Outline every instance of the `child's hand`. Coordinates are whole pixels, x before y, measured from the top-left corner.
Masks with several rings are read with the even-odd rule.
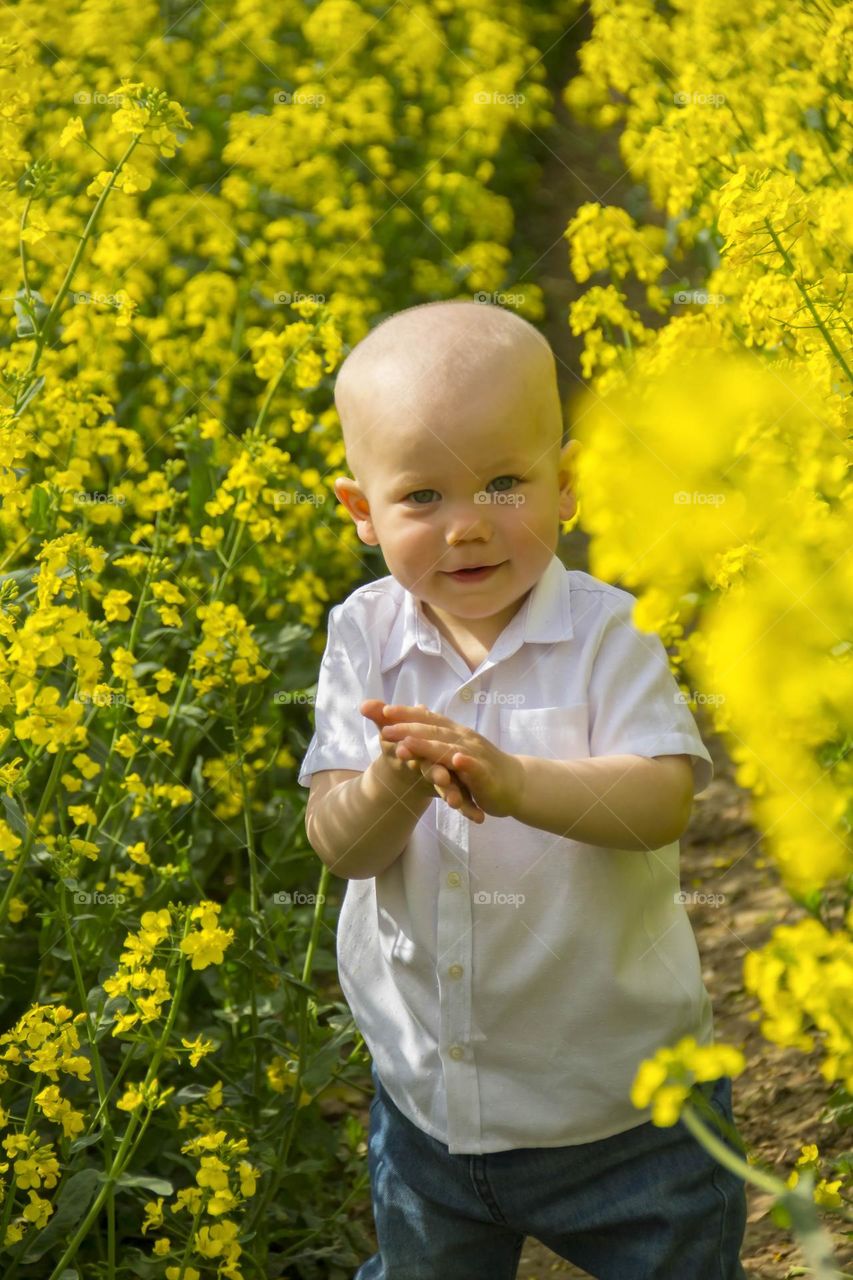
[[[389,723],[383,712],[383,701],[372,699],[363,702],[360,707],[361,713],[375,722],[380,732],[380,744],[383,753],[398,770],[418,774],[426,787],[445,801],[450,807],[458,809],[471,820],[480,823],[485,820],[485,814],[473,800],[467,787],[447,765],[434,759],[419,759],[397,742],[382,738],[381,730]],[[428,715],[426,707],[422,706],[417,709]]]
[[[454,772],[468,789],[474,802],[484,813],[496,816],[510,816],[515,810],[521,782],[521,766],[517,757],[501,750],[476,731],[422,707],[386,706],[384,712],[386,723],[379,734],[383,740],[396,743],[410,755],[425,763],[440,761],[452,766]]]

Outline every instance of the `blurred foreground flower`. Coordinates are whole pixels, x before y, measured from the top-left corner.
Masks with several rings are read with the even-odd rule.
[[[663,1127],[676,1123],[693,1084],[713,1080],[724,1075],[737,1076],[745,1069],[745,1056],[733,1046],[721,1044],[699,1046],[691,1035],[680,1040],[675,1046],[659,1049],[653,1058],[645,1060],[639,1066],[630,1094],[633,1105],[640,1109],[651,1106],[653,1124]]]

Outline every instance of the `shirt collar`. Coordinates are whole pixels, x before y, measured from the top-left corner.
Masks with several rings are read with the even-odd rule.
[[[571,617],[569,573],[555,554],[544,573],[531,590],[525,602],[501,634],[493,647],[492,658],[495,662],[508,657],[524,643],[550,643],[571,638],[573,631]],[[381,669],[383,673],[398,663],[415,644],[424,653],[437,654],[441,652],[443,638],[435,626],[426,616],[420,603],[407,589],[403,589],[403,602],[381,654]]]

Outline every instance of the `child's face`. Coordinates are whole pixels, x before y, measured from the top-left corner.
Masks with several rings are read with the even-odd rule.
[[[510,378],[489,379],[462,397],[437,399],[429,406],[419,402],[417,416],[385,404],[372,415],[370,447],[361,449],[361,487],[355,480],[339,479],[334,486],[338,497],[351,513],[363,542],[380,546],[390,573],[410,592],[449,620],[476,620],[501,615],[504,622],[546,570],[557,547],[560,519],[570,519],[577,507],[572,487],[572,464],[577,442],[570,443],[560,452],[553,430],[544,430]],[[451,572],[465,566],[496,566],[480,577],[454,577]]]

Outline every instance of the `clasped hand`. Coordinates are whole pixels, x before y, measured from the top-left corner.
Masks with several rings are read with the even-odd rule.
[[[507,816],[513,812],[520,785],[521,762],[517,757],[501,750],[480,734],[420,705],[416,706],[386,705],[376,699],[361,703],[361,712],[375,722],[379,728],[383,751],[408,765],[414,771],[418,770],[450,807],[459,809],[474,822],[482,823],[486,815]]]

